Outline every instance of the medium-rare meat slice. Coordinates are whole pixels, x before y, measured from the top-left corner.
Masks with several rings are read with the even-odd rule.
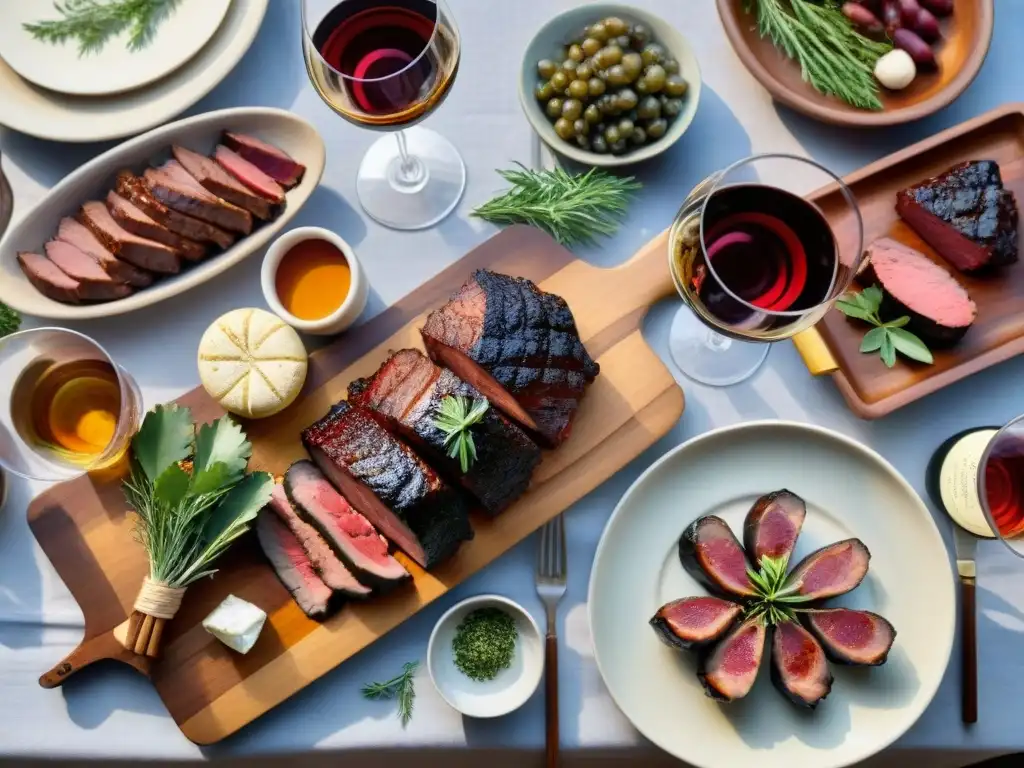
[[[830,660],[843,665],[855,665],[878,666],[885,663],[897,634],[892,624],[880,615],[871,612],[842,608],[827,609],[811,609],[798,612],[800,618],[809,631],[816,637]]]
[[[949,346],[961,340],[977,317],[977,307],[965,288],[946,270],[916,250],[888,238],[883,238],[872,243],[868,249],[869,256],[868,279],[878,284],[884,293],[879,315],[883,320],[890,321],[905,316],[911,318],[906,328],[934,347]]]
[[[748,575],[749,564],[745,552],[726,522],[717,516],[705,516],[694,521],[685,529],[678,542],[678,553],[685,570],[694,578],[716,594],[729,598],[752,598],[756,593]]]
[[[480,421],[470,428],[477,456],[463,473],[459,459],[450,457],[445,441],[447,435],[434,423],[443,402],[447,397],[461,397],[470,402],[482,399],[481,394],[450,371],[438,367],[418,350],[406,349],[393,354],[372,377],[352,382],[349,387],[349,402],[363,406],[378,415],[387,428],[404,438],[447,477],[458,483],[479,501],[484,510],[493,515],[501,512],[526,491],[534,468],[541,459],[541,451],[525,432],[493,408],[489,408]]]
[[[252,217],[250,213],[219,198],[204,188],[183,169],[179,164],[172,160],[157,169],[148,169],[144,172],[143,177],[153,197],[168,207],[188,215],[208,222],[221,228],[246,235],[252,231]]]
[[[277,516],[269,511],[265,510],[258,514],[256,524],[257,536],[263,551],[280,580],[306,615],[313,619],[323,619],[331,613],[334,593],[317,574],[314,567],[300,542]]]
[[[287,189],[290,189],[300,183],[305,172],[305,167],[278,148],[252,136],[226,131],[223,135],[223,144],[254,165]]]
[[[371,594],[372,590],[358,581],[334,553],[329,545],[313,527],[301,519],[288,500],[284,487],[278,483],[273,489],[268,507],[288,528],[302,546],[314,569],[324,583],[336,593],[348,598],[361,599]]]
[[[702,596],[685,598],[672,601],[661,607],[649,621],[659,638],[669,646],[685,650],[703,647],[721,638],[743,613],[742,605],[716,597]]]
[[[805,501],[785,488],[768,494],[759,498],[748,513],[744,523],[744,546],[748,556],[756,567],[760,566],[762,558],[766,556],[776,559],[784,558],[788,562],[801,531],[806,515]]]
[[[277,206],[283,205],[285,201],[285,193],[283,188],[273,179],[253,164],[225,146],[219,145],[215,150],[214,157],[217,163],[225,170],[251,191]]]
[[[61,220],[58,229],[58,239],[71,244],[93,259],[116,281],[126,283],[135,288],[148,287],[154,280],[154,274],[118,258],[83,224],[75,219],[68,217]]]
[[[300,517],[319,532],[326,540],[344,564],[360,582],[379,591],[386,591],[409,578],[409,573],[389,552],[387,543],[363,515],[355,511],[310,461],[298,461],[291,466],[285,475],[284,489],[288,499]]]
[[[125,297],[133,291],[126,283],[117,282],[92,258],[68,243],[58,240],[52,240],[44,245],[46,255],[59,269],[78,282],[78,297],[84,301],[109,301]]]
[[[472,539],[465,501],[409,448],[385,430],[371,415],[361,408],[341,401],[326,417],[303,432],[302,439],[313,460],[350,503],[384,535],[424,568],[432,567],[452,555],[463,541]]]
[[[715,645],[705,651],[699,661],[698,676],[708,696],[719,701],[729,702],[746,697],[755,683],[763,655],[766,638],[766,627],[760,617],[751,617],[737,626]]]
[[[897,194],[896,212],[947,261],[962,271],[973,271],[988,266],[1004,266],[1018,261],[1018,208],[1013,194],[1004,188],[998,165],[992,161],[972,161],[963,163],[936,177],[930,178]]]
[[[43,255],[30,252],[18,252],[17,257],[20,266],[31,284],[45,296],[55,301],[63,303],[77,304],[81,302],[79,294],[79,283],[62,271],[53,263]]]
[[[152,195],[145,180],[127,171],[118,173],[116,190],[123,197],[127,199],[152,218],[173,233],[198,242],[211,243],[223,249],[230,247],[235,242],[235,235],[214,225],[165,206]]]
[[[134,235],[163,244],[179,252],[183,259],[193,262],[200,261],[206,256],[207,250],[203,244],[175,234],[152,218],[136,205],[115,192],[111,191],[107,195],[106,204],[113,219],[124,229]]]
[[[177,274],[181,267],[181,259],[176,251],[163,244],[134,235],[123,228],[115,221],[104,203],[97,201],[86,202],[81,211],[79,218],[108,249],[118,257],[140,268],[160,274]]]
[[[573,420],[586,386],[599,374],[599,368],[584,348],[569,307],[560,297],[540,291],[532,282],[480,269],[446,305],[429,316],[422,331],[427,350],[438,363],[452,370],[515,420],[540,435],[549,446],[555,447],[568,438]]]
[[[776,689],[796,704],[813,709],[830,693],[834,681],[823,649],[812,634],[795,621],[785,621],[774,626],[771,659],[771,680]]]
[[[859,539],[853,538],[829,545],[813,552],[796,565],[785,582],[784,591],[805,597],[810,601],[819,601],[845,594],[856,588],[867,575],[870,557],[869,549]]]
[[[206,189],[224,200],[248,211],[258,218],[268,220],[275,217],[278,211],[272,202],[266,198],[252,192],[214,160],[175,144],[172,148],[172,154],[182,167]]]

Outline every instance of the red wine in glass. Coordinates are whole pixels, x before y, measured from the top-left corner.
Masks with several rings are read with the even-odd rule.
[[[984,475],[985,503],[1000,535],[1005,538],[1015,538],[1024,534],[1024,440],[1020,434],[1004,432],[990,447],[984,467]]]

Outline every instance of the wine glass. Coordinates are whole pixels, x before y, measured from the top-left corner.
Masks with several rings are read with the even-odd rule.
[[[675,286],[686,304],[674,318],[669,341],[671,357],[687,377],[714,387],[739,383],[754,374],[766,358],[771,342],[788,338],[817,323],[848,288],[864,262],[863,223],[855,197],[839,177],[813,160],[788,154],[764,154],[743,159],[702,181],[687,197],[670,230],[669,264]],[[802,190],[821,188],[814,204],[801,195]]]
[[[977,481],[978,497],[986,519],[991,529],[1006,546],[1019,557],[1024,557],[1024,416],[1019,416],[1001,429],[988,441],[978,466]]]
[[[303,46],[308,76],[323,101],[343,118],[354,124],[382,131],[395,131],[395,137],[383,137],[374,143],[363,158],[357,174],[357,193],[364,209],[373,219],[396,230],[414,230],[433,226],[453,211],[465,190],[466,172],[462,157],[449,141],[433,131],[414,126],[444,101],[454,82],[460,59],[460,37],[445,0],[302,0]]]

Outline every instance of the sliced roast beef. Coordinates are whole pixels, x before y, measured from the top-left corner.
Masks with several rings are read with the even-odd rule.
[[[214,225],[168,207],[156,199],[151,193],[145,180],[123,170],[118,175],[116,188],[118,193],[171,232],[194,241],[214,244],[223,249],[230,247],[235,242],[235,235]]]
[[[288,190],[300,183],[305,172],[306,168],[278,148],[251,136],[226,131],[223,135],[223,144],[257,167]]]
[[[868,249],[869,256],[868,279],[877,283],[883,289],[883,300],[879,312],[882,319],[888,321],[905,316],[911,318],[906,328],[934,347],[949,346],[961,340],[977,317],[977,307],[965,288],[946,270],[919,252],[892,239],[883,238],[872,243]]]
[[[111,278],[118,282],[124,282],[135,288],[140,288],[150,286],[154,279],[154,274],[118,258],[105,247],[100,241],[85,225],[73,218],[65,218],[60,221],[57,235],[59,239],[74,246],[97,262]]]
[[[599,374],[599,368],[584,348],[568,305],[560,297],[540,291],[532,282],[480,269],[444,307],[430,314],[421,332],[430,356],[481,392],[492,404],[538,435],[552,448],[567,439],[586,386]]]
[[[165,245],[132,234],[120,226],[113,218],[103,202],[91,201],[83,206],[79,218],[108,249],[118,257],[138,267],[160,274],[176,274],[181,269],[181,260],[177,252]]]
[[[748,556],[756,567],[760,566],[762,558],[766,556],[776,559],[784,558],[788,562],[801,531],[806,515],[805,501],[785,488],[768,494],[759,498],[748,513],[744,523],[744,545]]]
[[[409,573],[389,552],[387,543],[363,515],[355,511],[310,461],[299,461],[292,465],[286,473],[284,487],[287,497],[301,518],[322,535],[347,567],[361,583],[380,591],[386,591],[409,578]]]
[[[875,613],[844,608],[812,609],[801,611],[799,615],[807,628],[819,641],[830,660],[843,665],[879,666],[885,663],[897,634],[895,629],[889,621]]]
[[[442,402],[449,397],[465,398],[468,404],[484,397],[449,370],[439,368],[418,350],[406,349],[393,354],[372,377],[353,382],[349,387],[349,402],[367,407],[392,431],[404,438],[447,477],[460,484],[479,501],[484,510],[493,515],[501,512],[526,491],[534,468],[541,459],[540,449],[523,431],[495,409],[489,408],[480,421],[470,429],[477,454],[467,471],[463,471],[459,460],[449,455],[445,433],[435,424]]]
[[[1018,210],[1014,195],[1004,188],[998,165],[992,161],[970,161],[958,165],[946,172],[898,193],[896,208],[898,214],[947,261],[961,271],[973,271],[989,266],[1003,266],[1018,261]]]
[[[302,439],[316,464],[357,510],[367,517],[373,525],[423,567],[432,567],[452,555],[463,541],[472,539],[465,501],[409,448],[391,435],[367,412],[360,407],[341,402],[333,408],[329,415],[303,432]]]
[[[261,547],[278,577],[307,616],[314,619],[323,619],[331,612],[334,593],[317,574],[303,546],[279,518],[265,509],[257,516],[256,529]]]
[[[813,709],[831,692],[833,679],[824,650],[811,633],[794,621],[785,621],[776,625],[773,632],[771,660],[771,679],[775,688],[796,704]]]
[[[714,597],[702,596],[681,599],[670,602],[660,608],[649,622],[662,641],[673,647],[685,650],[703,647],[722,637],[742,614],[743,608],[737,603]]]
[[[109,301],[125,297],[132,292],[132,288],[125,283],[117,282],[93,259],[72,245],[61,240],[53,240],[45,244],[46,256],[62,271],[78,282],[78,297],[84,301]]]
[[[130,201],[112,191],[107,195],[106,204],[113,219],[124,229],[130,233],[149,240],[163,244],[177,251],[185,259],[192,262],[201,261],[206,255],[207,249],[203,244],[175,234],[159,223]]]
[[[168,207],[225,229],[247,235],[252,231],[252,217],[250,213],[217,197],[205,189],[178,164],[172,160],[157,169],[147,169],[143,177],[153,197]]]
[[[726,522],[719,517],[711,515],[699,518],[691,523],[684,531],[678,542],[678,553],[685,570],[695,579],[717,594],[727,598],[750,598],[756,594],[748,575],[749,564],[745,552]]]
[[[62,271],[53,263],[43,255],[30,252],[18,252],[17,257],[20,266],[31,284],[45,296],[55,301],[63,303],[77,304],[81,302],[79,294],[79,283]]]
[[[289,501],[283,486],[279,484],[274,487],[268,507],[288,528],[304,549],[314,569],[324,583],[336,593],[348,598],[361,599],[371,594],[372,590],[360,582],[336,556],[329,545],[313,527],[301,519]]]
[[[175,158],[205,189],[224,200],[248,211],[258,218],[268,220],[275,217],[278,211],[271,201],[251,191],[223,168],[218,162],[181,146],[175,145],[171,149]]]
[[[813,552],[797,564],[787,579],[784,589],[813,601],[819,601],[845,594],[856,588],[867,575],[870,557],[869,549],[858,539],[854,538],[835,543]]]
[[[214,157],[217,163],[225,170],[251,191],[277,206],[283,205],[285,201],[285,193],[283,188],[273,179],[253,164],[225,146],[220,145],[215,150]]]
[[[766,628],[761,618],[753,617],[738,625],[716,644],[702,654],[698,669],[698,677],[702,683],[708,696],[722,702],[731,702],[745,697],[753,688],[763,656],[766,638]]]

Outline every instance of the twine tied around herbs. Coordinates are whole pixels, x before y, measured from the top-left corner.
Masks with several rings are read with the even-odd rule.
[[[175,588],[146,577],[136,598],[133,611],[128,621],[128,628],[124,644],[127,649],[139,655],[145,655],[155,659],[158,655],[165,623],[175,617],[187,588]]]

